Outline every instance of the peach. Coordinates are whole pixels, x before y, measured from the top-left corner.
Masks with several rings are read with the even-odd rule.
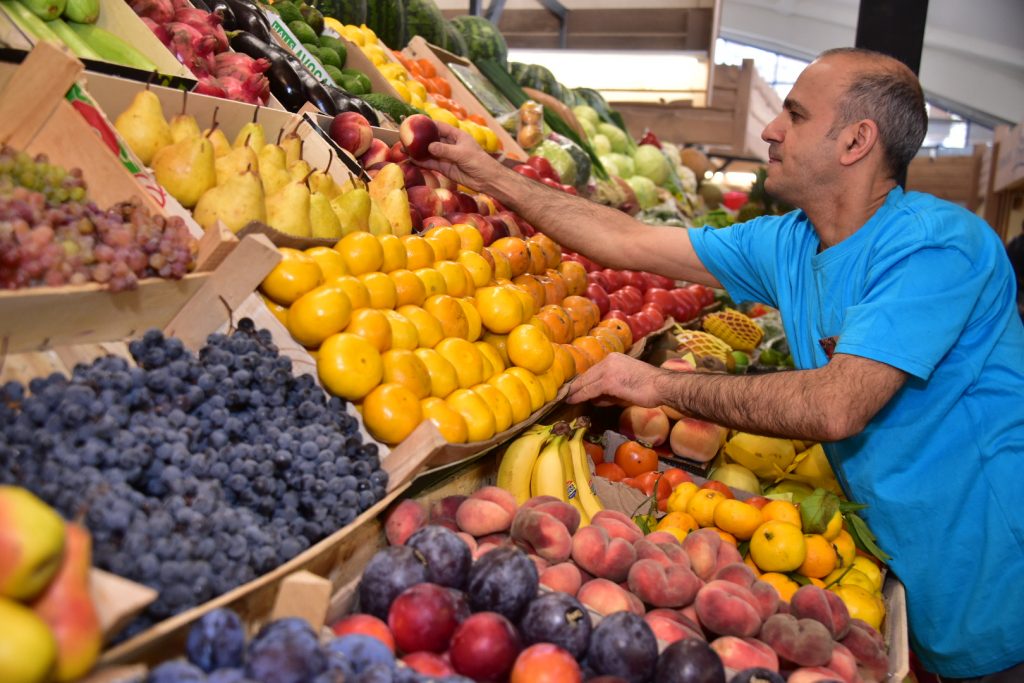
[[[743,587],[750,588],[756,580],[753,570],[745,564],[741,563],[732,563],[717,570],[713,578],[732,582]]]
[[[859,683],[860,675],[859,677],[857,660],[849,649],[840,643],[833,643],[833,649],[832,656],[827,665],[828,668],[836,672],[844,683]]]
[[[687,566],[660,563],[653,559],[640,559],[633,564],[628,573],[628,582],[629,590],[646,604],[656,607],[680,607],[690,604],[701,588],[701,582]]]
[[[476,491],[460,505],[456,513],[456,521],[460,529],[478,537],[497,532],[507,531],[510,527],[518,506],[513,495],[509,492],[494,486],[489,486]]]
[[[427,521],[427,511],[423,504],[415,500],[406,499],[393,508],[388,514],[385,523],[385,534],[388,541],[391,545],[404,545],[405,541],[416,531],[425,525]]]
[[[471,553],[476,551],[478,547],[478,543],[476,538],[470,534],[462,531],[457,531],[456,533],[467,545],[470,549]]]
[[[787,679],[787,683],[824,683],[842,680],[840,675],[831,669],[826,667],[819,666],[817,667],[804,667],[793,670],[789,675]]]
[[[790,600],[790,613],[798,618],[809,618],[820,622],[827,628],[834,639],[840,640],[849,632],[850,622],[850,614],[844,602],[833,592],[809,584],[801,587],[794,593]]]
[[[550,566],[547,560],[540,556],[532,553],[527,555],[535,566],[539,575]]]
[[[756,635],[763,625],[757,601],[748,589],[725,580],[714,580],[703,586],[698,592],[694,601],[694,606],[701,624],[709,630],[719,635],[729,635],[747,637]]]
[[[686,620],[695,627],[700,628],[700,621],[696,611],[696,606],[692,604],[682,608],[677,611],[682,619]]]
[[[536,508],[532,509],[522,509],[517,512],[512,523],[510,534],[513,541],[526,541],[540,557],[553,563],[559,563],[567,561],[571,555],[573,540],[571,534],[563,523],[553,515]],[[578,521],[579,517],[578,512],[567,504],[563,504],[574,512]]]
[[[645,620],[657,638],[667,644],[689,638],[695,638],[701,640],[706,640],[698,628],[693,628],[682,622],[654,613],[658,610],[653,610],[644,615]]]
[[[435,190],[424,185],[418,185],[407,188],[407,195],[410,206],[416,208],[424,218],[439,216],[442,212],[442,203]]]
[[[368,147],[364,153],[360,156],[360,163],[365,168],[369,168],[376,165],[390,163],[390,151],[386,143],[374,138],[370,142]]]
[[[743,638],[732,636],[721,636],[710,643],[710,647],[717,653],[726,667],[739,671],[745,669],[757,667],[779,672],[779,660],[775,651],[768,645],[754,638]]]
[[[423,219],[422,223],[424,232],[428,231],[435,227],[450,226],[451,224],[447,219],[441,216],[428,216]]]
[[[400,125],[399,132],[400,139],[405,150],[413,159],[421,160],[430,157],[429,145],[439,140],[439,133],[435,122],[427,116],[422,114],[415,114],[404,119]]]
[[[857,660],[861,676],[867,681],[885,681],[888,669],[888,660],[883,639],[878,631],[865,622],[859,619],[852,619],[847,633],[839,643],[849,650]]]
[[[680,372],[693,372],[697,369],[695,364],[681,357],[674,358],[669,358],[662,362],[660,366],[661,368]]]
[[[540,584],[546,586],[554,591],[563,592],[573,596],[577,594],[583,582],[582,574],[576,565],[570,562],[564,562],[550,566],[540,573],[539,578]]]
[[[632,439],[639,439],[653,446],[659,445],[665,442],[668,437],[670,429],[669,420],[666,414],[658,408],[649,408],[638,406],[629,406],[620,413],[618,426],[620,432]]]
[[[800,667],[817,667],[826,665],[832,658],[833,641],[828,629],[818,621],[811,619],[800,619],[790,614],[775,614],[764,622],[759,638],[772,647],[784,662],[788,662]]]
[[[374,139],[369,122],[364,116],[356,112],[344,112],[335,116],[332,120],[328,130],[329,136],[341,147],[357,157],[361,156],[370,149],[371,143]],[[387,161],[387,145],[382,142],[385,152],[384,160]],[[364,167],[370,165],[364,163]]]
[[[635,605],[630,598],[630,593],[611,581],[600,578],[596,578],[583,584],[575,596],[581,603],[603,615],[606,615],[621,611],[635,612]],[[643,614],[642,610],[638,614]]]
[[[407,189],[416,186],[420,186],[424,185],[423,174],[422,170],[411,162],[407,160],[398,164],[403,171],[404,185]],[[389,152],[388,161],[392,161],[390,157],[390,150]]]
[[[447,496],[432,503],[429,510],[429,517],[430,523],[436,523],[443,519],[449,519],[454,521],[458,508],[468,497],[463,495]]]
[[[777,591],[770,585],[765,582],[757,580],[752,569],[744,563],[731,563],[717,570],[713,578],[729,581],[743,587],[748,588],[756,600],[759,612],[762,620],[767,618],[778,611],[779,599]]]
[[[629,569],[636,559],[636,552],[631,544],[620,538],[612,538],[604,528],[592,524],[577,531],[572,540],[571,557],[580,567],[598,577],[614,581],[623,581],[628,575]]]
[[[666,543],[672,545],[679,546],[679,541],[677,537],[665,531],[655,531],[645,536],[643,540],[658,544],[662,544]]]
[[[689,557],[678,544],[664,544],[652,542],[649,536],[634,543],[634,548],[637,554],[637,559],[650,559],[666,567],[677,565],[690,569]]]
[[[477,538],[477,543],[480,544],[488,543],[497,546],[504,546],[509,544],[511,540],[509,534],[499,532],[485,535]]]
[[[733,563],[742,562],[742,558],[736,548],[723,540],[714,529],[708,528],[690,532],[682,542],[682,547],[690,559],[691,569],[703,580],[710,580],[719,569]]]
[[[669,437],[670,448],[675,455],[700,462],[708,462],[717,454],[727,432],[725,428],[716,424],[692,418],[681,417],[672,427]]]
[[[556,499],[549,501],[543,500],[537,503],[531,504],[531,500],[526,501],[522,507],[526,509],[533,509],[551,515],[565,526],[570,535],[575,533],[579,526],[581,519],[578,509],[567,503]],[[551,496],[545,496],[542,498],[548,498]]]
[[[439,187],[434,191],[441,202],[442,206],[441,215],[457,212],[459,209],[459,199],[453,194],[452,190],[443,187]]]
[[[454,190],[456,189],[456,185],[454,181],[439,171],[432,170],[429,172],[437,178],[438,187],[443,189]]]
[[[613,538],[621,538],[631,544],[643,537],[643,533],[632,519],[620,512],[612,510],[602,510],[594,515],[590,524],[602,528]]]

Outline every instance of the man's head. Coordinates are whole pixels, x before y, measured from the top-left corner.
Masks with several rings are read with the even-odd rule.
[[[798,206],[805,204],[809,194],[819,191],[832,182],[838,187],[848,183],[851,171],[858,173],[869,169],[870,175],[893,179],[901,177],[923,140],[927,125],[923,94],[914,73],[899,61],[876,52],[853,48],[841,48],[823,53],[800,76],[784,103],[784,111],[764,129],[762,138],[769,142],[769,170],[766,188],[775,195]]]

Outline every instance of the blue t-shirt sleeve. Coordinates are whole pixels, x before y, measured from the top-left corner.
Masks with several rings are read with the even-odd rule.
[[[777,284],[774,275],[774,264],[777,251],[777,232],[767,218],[760,218],[729,227],[716,229],[708,227],[690,229],[689,234],[694,250],[704,266],[722,285],[735,302],[758,302],[777,307]]]
[[[893,366],[923,380],[927,379],[957,341],[968,321],[988,280],[987,269],[973,263],[959,249],[934,247],[915,251],[879,272],[869,284],[866,296],[857,304],[847,309],[836,352],[866,357]]]

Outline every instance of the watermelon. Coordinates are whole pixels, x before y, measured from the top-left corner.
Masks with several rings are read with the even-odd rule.
[[[407,0],[406,23],[406,32],[409,39],[418,35],[433,45],[444,47],[446,38],[445,31],[446,22],[435,0]]]
[[[465,40],[467,47],[469,59],[474,62],[483,59],[492,59],[504,69],[508,69],[507,55],[508,51],[506,41],[498,29],[493,23],[482,17],[467,15],[452,18],[451,24],[455,26]]]
[[[522,87],[523,83],[522,79],[524,74],[530,65],[520,62],[510,61],[508,64],[509,73],[515,82]]]
[[[406,13],[405,0],[367,0],[366,24],[390,49],[399,50],[405,47],[407,41],[406,34]]]
[[[453,54],[463,57],[467,55],[468,49],[465,40],[459,30],[446,20],[445,25],[445,38],[444,49]]]
[[[522,87],[527,87],[544,92],[558,99],[562,96],[561,87],[551,71],[542,65],[532,64],[526,67],[517,83]]]
[[[345,25],[355,25],[357,26],[366,22],[367,7],[367,0],[318,0],[316,5],[323,15],[332,17]]]

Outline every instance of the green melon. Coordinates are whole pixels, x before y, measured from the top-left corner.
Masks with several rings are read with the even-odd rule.
[[[418,35],[433,45],[443,47],[446,39],[445,33],[446,23],[443,15],[434,0],[407,0],[406,23],[406,29],[408,38]]]
[[[475,62],[482,59],[490,59],[496,62],[504,69],[508,70],[507,47],[506,41],[498,29],[493,23],[482,17],[466,15],[453,18],[451,22],[458,30],[466,41],[469,59]]]
[[[459,30],[449,22],[445,22],[445,41],[444,48],[449,52],[456,55],[465,57],[468,53],[468,49],[465,40]]]
[[[394,50],[399,50],[405,47],[407,41],[406,32],[406,15],[405,0],[368,0],[367,7],[366,25],[390,48]]]
[[[324,15],[332,17],[345,25],[354,25],[358,26],[366,22],[368,0],[318,0],[317,6]]]

